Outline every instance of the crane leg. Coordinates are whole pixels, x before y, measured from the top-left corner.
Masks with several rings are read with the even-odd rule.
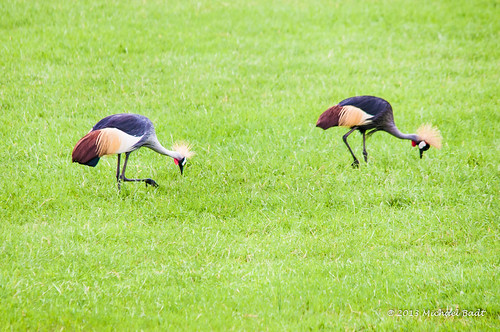
[[[350,152],[353,157],[354,160],[351,166],[355,168],[359,166],[359,162],[355,155],[354,154],[352,150],[347,141],[347,137],[355,130],[358,129],[355,127],[353,128],[343,136],[343,140]]]
[[[130,152],[127,152],[125,155],[125,159],[122,172],[119,178],[125,182],[145,182],[147,186],[148,184],[154,186],[154,187],[158,187],[158,184],[153,180],[149,178],[143,179],[130,179],[125,177],[125,172]]]
[[[367,154],[366,147],[366,131],[362,131],[363,139],[363,154],[365,162],[367,162],[368,152]]]
[[[118,154],[117,159],[117,166],[116,177],[119,191],[121,189],[120,178],[120,164],[121,154]]]

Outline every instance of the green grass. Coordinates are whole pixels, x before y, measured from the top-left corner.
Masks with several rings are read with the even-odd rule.
[[[0,326],[5,330],[395,330],[487,330],[500,328],[499,243],[499,57],[499,7],[496,1],[296,1],[8,1],[0,2],[0,136],[2,143],[0,162]],[[132,154],[127,175],[154,178],[161,186],[157,189],[127,182],[119,193],[114,176],[116,157],[104,158],[95,169],[71,163],[71,148],[101,117],[120,112],[142,113],[153,120],[160,140],[167,147],[179,139],[193,143],[197,153],[181,177],[173,161],[144,148]],[[441,151],[430,149],[420,161],[416,148],[385,133],[378,133],[368,140],[369,163],[355,169],[341,138],[346,129],[336,128],[324,131],[314,127],[319,113],[344,98],[362,94],[378,95],[392,102],[397,126],[404,132],[414,132],[421,123],[431,122],[440,128],[445,141]],[[487,311],[483,317],[426,317],[423,312],[449,308]],[[389,309],[420,310],[418,317],[390,317]],[[360,134],[349,138],[357,156],[362,158]]]

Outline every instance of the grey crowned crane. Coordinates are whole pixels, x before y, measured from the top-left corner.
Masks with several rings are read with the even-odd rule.
[[[187,145],[182,144],[173,146],[174,151],[165,149],[159,142],[156,135],[153,124],[150,119],[142,115],[134,114],[115,114],[104,118],[94,125],[90,132],[78,141],[73,150],[72,155],[72,161],[88,166],[95,167],[102,156],[114,154],[118,154],[118,161],[116,175],[119,189],[120,187],[120,181],[141,181],[153,186],[158,186],[156,182],[150,178],[142,179],[130,179],[125,176],[125,172],[129,156],[134,151],[144,146],[149,148],[159,153],[173,158],[175,163],[179,166],[181,174],[187,161],[193,154]],[[120,161],[122,153],[125,153],[125,159],[122,171],[120,172]]]
[[[416,134],[405,134],[400,132],[394,122],[392,106],[385,100],[381,98],[373,96],[356,96],[344,100],[329,108],[321,114],[317,122],[316,126],[325,130],[331,127],[336,126],[347,127],[351,129],[342,137],[354,160],[351,166],[356,167],[360,164],[347,141],[348,136],[355,130],[359,130],[363,137],[363,153],[365,162],[367,162],[366,139],[366,135],[369,136],[378,131],[384,131],[398,138],[403,139],[411,140],[413,147],[418,146],[421,159],[424,151],[426,151],[432,146],[439,149],[441,148],[441,136],[439,130],[431,125],[423,125],[418,129]]]

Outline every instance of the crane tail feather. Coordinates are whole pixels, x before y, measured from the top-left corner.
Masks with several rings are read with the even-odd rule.
[[[118,129],[114,128],[104,128],[106,129],[95,130],[90,132],[78,141],[73,150],[72,157],[72,161],[75,162],[93,167],[97,165],[100,157],[116,153],[121,153],[122,137],[124,133]],[[133,141],[136,143],[140,138],[137,138]]]
[[[316,126],[324,130],[325,130],[331,127],[338,126],[339,124],[339,114],[342,108],[343,107],[339,105],[335,105],[329,108],[321,114],[317,121]]]
[[[350,105],[340,106],[342,105],[336,105],[331,107],[322,113],[319,118],[317,122],[316,126],[326,130],[327,129],[334,126],[351,127],[359,126],[368,124],[371,120],[372,116],[361,109],[357,107]]]
[[[79,140],[75,146],[72,153],[72,162],[75,162],[93,167],[97,165],[100,157],[97,144],[100,134],[100,130],[95,130],[97,131],[92,131]]]

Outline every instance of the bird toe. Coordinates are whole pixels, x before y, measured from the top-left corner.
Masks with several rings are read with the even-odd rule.
[[[148,185],[148,184],[154,187],[158,187],[158,184],[153,180],[148,178],[148,179],[145,180],[146,185]]]

